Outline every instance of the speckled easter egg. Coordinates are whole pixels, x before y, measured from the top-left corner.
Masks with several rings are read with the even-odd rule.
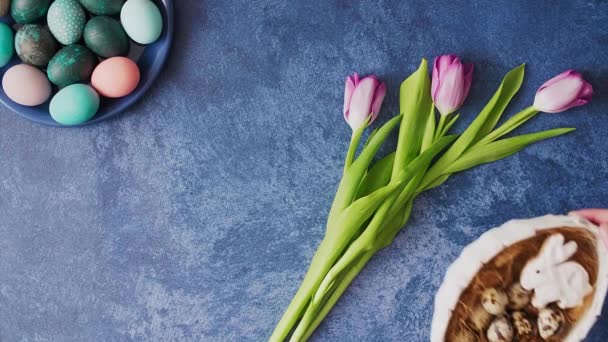
[[[128,0],[122,8],[120,18],[125,31],[132,40],[140,44],[149,44],[155,42],[160,36],[163,28],[162,17],[158,8],[154,3],[149,0]]]
[[[122,7],[124,3],[124,0],[79,0],[80,4],[89,12],[96,15],[114,15],[120,13]]]
[[[52,118],[56,121],[64,125],[76,125],[81,124],[91,119],[96,113],[99,108],[100,100],[98,95],[93,88],[84,84],[73,84],[62,89],[55,95],[51,101],[49,109]]]
[[[58,45],[48,28],[44,26],[36,24],[28,24],[21,27],[17,32],[15,38],[15,50],[23,62],[37,66],[45,66],[53,56],[58,49]]]
[[[20,64],[12,67],[5,72],[2,81],[2,86],[5,93],[12,101],[25,106],[36,106],[45,102],[50,97],[52,89],[49,81],[44,73],[37,68],[27,64]]]
[[[84,46],[75,44],[67,46],[61,49],[50,61],[47,68],[47,75],[50,81],[60,87],[64,87],[74,83],[83,82],[88,81],[97,63],[97,57],[89,49]]]
[[[11,7],[11,15],[17,23],[25,24],[32,23],[39,20],[44,18],[51,2],[51,0],[12,0]]]
[[[91,80],[92,86],[98,91],[100,95],[111,98],[117,98],[125,96],[131,93],[138,86],[140,79],[140,72],[136,63],[125,57],[112,57],[99,64],[94,71]]]
[[[9,13],[11,0],[0,0],[0,16],[5,16]]]
[[[122,56],[127,54],[129,49],[129,40],[121,24],[116,20],[106,16],[97,16],[89,20],[86,25],[84,31],[84,39],[87,47],[100,56],[106,58],[117,56]]]
[[[47,22],[50,30],[58,41],[64,45],[69,45],[78,42],[82,36],[83,31],[86,21],[86,13],[77,0],[56,0],[51,5],[48,11],[47,18]]]
[[[14,35],[12,29],[7,25],[3,23],[0,23],[0,67],[4,67],[11,59],[14,53]]]

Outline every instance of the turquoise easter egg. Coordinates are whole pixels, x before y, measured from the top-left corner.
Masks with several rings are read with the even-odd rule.
[[[14,35],[12,29],[7,25],[3,23],[0,23],[0,67],[4,67],[11,59],[14,53]]]
[[[47,69],[47,75],[50,81],[60,87],[64,87],[74,83],[85,82],[89,80],[94,69],[97,64],[97,57],[87,48],[81,45],[75,44],[62,48],[49,62]]]
[[[100,102],[99,96],[94,89],[87,85],[83,84],[72,84],[62,89],[52,98],[49,109],[52,118],[56,121],[64,125],[76,125],[81,124],[91,119],[96,113],[99,108]]]
[[[122,7],[124,3],[124,0],[79,0],[80,4],[89,12],[96,15],[114,15],[120,13]]]
[[[128,0],[122,8],[120,18],[123,26],[128,36],[134,41],[140,44],[149,44],[155,42],[161,35],[163,26],[162,17],[158,8],[151,0]]]
[[[108,58],[116,56],[123,56],[128,53],[130,42],[120,22],[112,18],[105,16],[96,16],[89,20],[86,25],[84,31],[84,39],[87,47],[101,57]]]
[[[51,2],[51,0],[12,0],[11,5],[11,15],[16,22],[21,24],[25,24],[32,23],[39,20],[44,18]]]
[[[84,10],[77,0],[56,0],[51,5],[48,11],[47,18],[47,23],[51,32],[54,36],[61,44],[66,45],[74,44],[81,39],[86,21],[86,15]]]

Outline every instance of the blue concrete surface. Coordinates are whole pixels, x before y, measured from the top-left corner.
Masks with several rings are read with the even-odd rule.
[[[350,132],[341,115],[344,76],[354,71],[380,74],[390,89],[380,121],[385,121],[397,111],[397,86],[424,58],[454,52],[476,66],[471,95],[462,111],[460,130],[487,101],[505,72],[520,63],[528,63],[526,80],[508,114],[531,103],[535,89],[547,79],[567,68],[578,68],[594,85],[597,95],[590,105],[564,113],[538,116],[521,131],[530,131],[559,126],[577,126],[574,134],[537,145],[509,159],[452,177],[445,185],[418,198],[409,225],[388,248],[371,261],[313,337],[314,341],[428,341],[434,296],[447,266],[455,259],[463,247],[486,230],[509,219],[559,213],[582,207],[608,207],[608,66],[608,1],[495,1],[309,0],[180,0],[176,2],[177,23],[174,48],[165,71],[146,97],[121,117],[82,129],[55,129],[31,123],[4,109],[0,109],[0,341],[264,341],[298,286],[308,263],[323,234],[324,223],[339,178]],[[588,341],[608,341],[608,318],[604,317],[596,326]]]

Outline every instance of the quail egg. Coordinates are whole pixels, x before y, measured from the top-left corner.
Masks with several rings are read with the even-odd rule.
[[[488,288],[482,293],[481,302],[484,309],[489,313],[496,316],[501,315],[505,312],[506,307],[509,301],[508,297],[504,291],[499,289],[493,288]]]

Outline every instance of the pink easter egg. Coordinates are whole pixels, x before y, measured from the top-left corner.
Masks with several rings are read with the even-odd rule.
[[[92,85],[99,94],[106,97],[113,98],[123,97],[131,93],[138,86],[140,79],[140,72],[136,63],[125,57],[112,57],[99,64],[95,69],[92,75],[91,81]]]
[[[35,67],[27,64],[20,64],[12,67],[4,74],[2,81],[2,87],[7,96],[13,101],[24,106],[37,106],[46,102],[52,92],[51,85],[46,75],[42,71]]]

